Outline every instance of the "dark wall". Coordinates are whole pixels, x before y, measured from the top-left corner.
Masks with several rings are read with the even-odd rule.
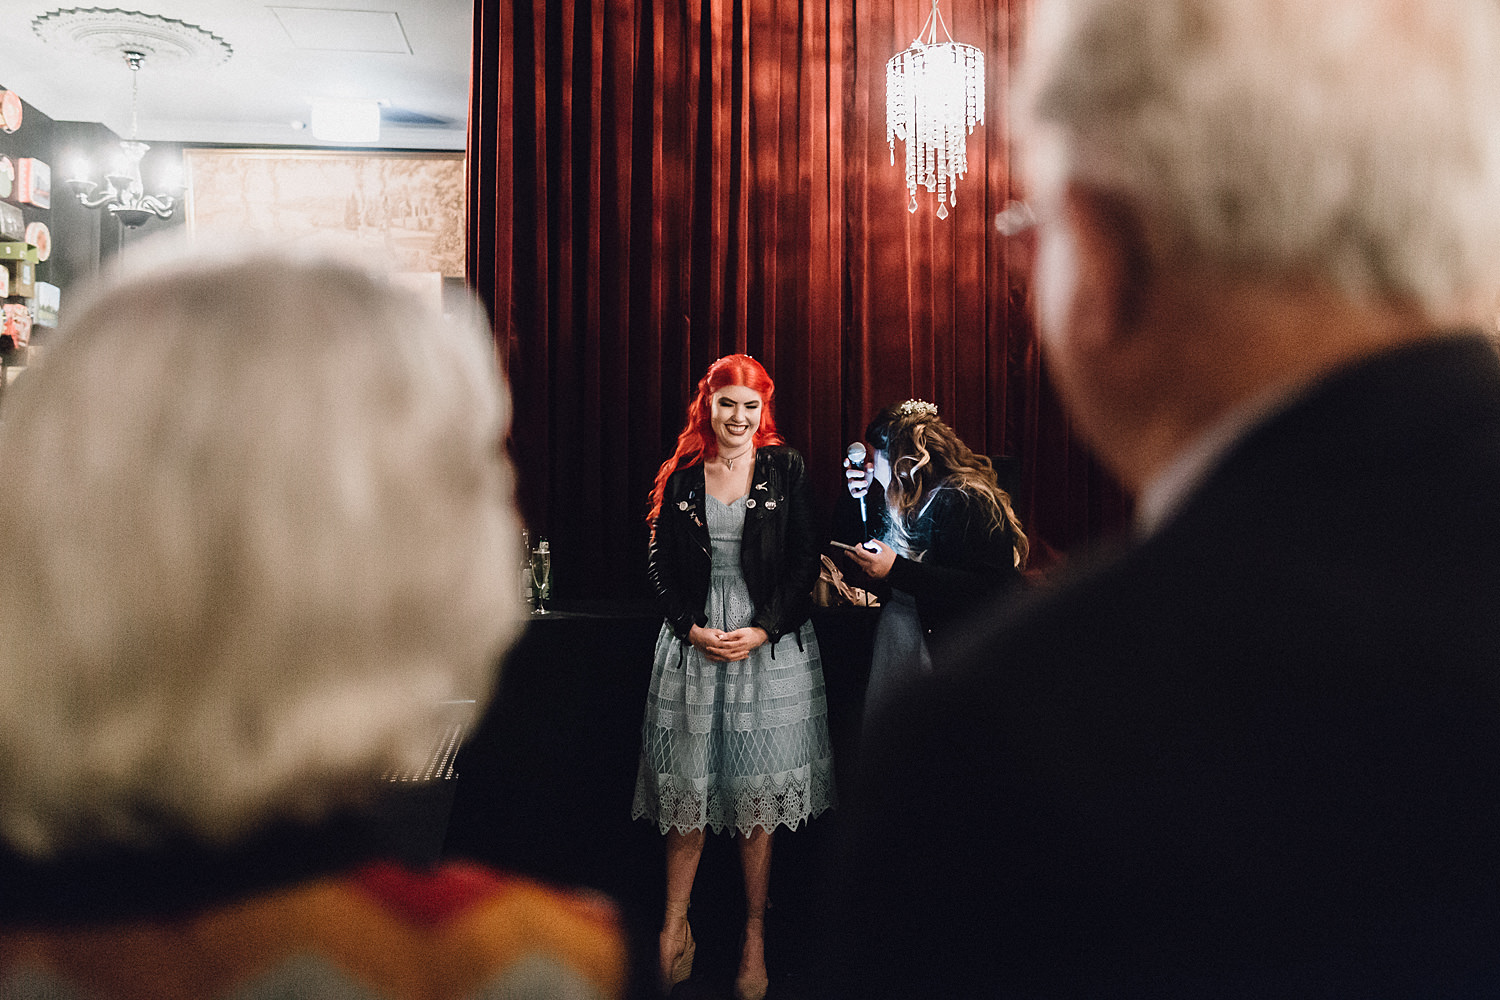
[[[51,166],[52,188],[50,209],[20,203],[14,194],[5,200],[20,207],[28,224],[39,220],[50,226],[53,250],[50,259],[37,265],[37,279],[59,286],[64,314],[71,299],[98,273],[102,262],[131,243],[161,230],[182,225],[183,214],[180,210],[169,220],[153,220],[137,230],[126,230],[107,211],[84,208],[70,192],[65,179],[79,156],[91,162],[93,180],[101,180],[106,160],[121,138],[101,123],[56,121],[26,102],[23,94],[22,126],[13,133],[0,132],[0,153],[16,161],[25,156],[40,159]],[[181,146],[165,143],[153,146],[144,159],[141,170],[148,190],[158,190],[163,169],[181,160]],[[49,332],[38,328],[33,335],[33,344],[44,345]]]
[[[95,276],[100,266],[102,238],[107,234],[118,240],[119,225],[102,212],[84,208],[68,190],[66,180],[71,157],[106,148],[118,140],[110,130],[99,123],[55,122],[51,124],[55,148],[53,164],[54,185],[52,214],[53,250],[53,282],[60,287],[65,309],[70,297]]]
[[[58,189],[62,187],[56,162],[58,124],[26,102],[21,94],[23,110],[20,127],[14,132],[0,131],[0,154],[8,157],[17,165],[22,158],[31,157],[49,164],[54,172],[52,205],[63,200]],[[52,232],[54,249],[59,245],[54,209],[20,203],[17,187],[13,186],[10,196],[2,200],[20,208],[27,224],[39,221],[45,223]],[[56,277],[58,267],[55,258],[36,265],[36,279],[63,287]],[[47,331],[37,327],[33,332],[33,344],[44,344]],[[12,296],[4,301],[26,301],[19,296]]]

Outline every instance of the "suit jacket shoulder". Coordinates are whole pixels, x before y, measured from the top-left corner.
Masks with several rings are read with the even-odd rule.
[[[1500,362],[1482,339],[1440,338],[1341,370],[1242,439],[1157,532],[971,627],[925,686],[914,688],[867,732],[844,863],[867,881],[841,878],[846,904],[862,911],[849,975],[884,996],[1036,993],[1040,995],[1391,996],[1423,991],[1449,995],[1500,985],[1500,952],[1479,942],[1500,939],[1500,906],[1490,846],[1500,837],[1500,686],[1494,668],[1500,629]]]

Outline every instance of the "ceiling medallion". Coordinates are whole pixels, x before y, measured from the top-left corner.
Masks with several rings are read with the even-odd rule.
[[[155,15],[123,10],[90,8],[53,10],[37,16],[32,22],[33,31],[43,42],[86,52],[117,61],[126,50],[149,56],[153,65],[179,65],[195,63],[207,67],[222,64],[232,56],[232,47],[221,38],[196,25]]]

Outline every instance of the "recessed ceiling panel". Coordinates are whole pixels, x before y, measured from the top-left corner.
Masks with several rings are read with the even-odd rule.
[[[271,10],[287,33],[294,46],[300,49],[332,51],[401,54],[411,54],[411,49],[398,14],[390,11],[347,10],[280,6],[270,6]]]

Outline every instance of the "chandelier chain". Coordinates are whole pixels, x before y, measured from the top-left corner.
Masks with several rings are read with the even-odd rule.
[[[141,62],[139,53],[126,52],[125,57],[131,73],[131,140],[135,141],[138,134],[138,120],[137,116],[138,102],[138,89],[139,71]]]
[[[939,7],[939,0],[933,0],[932,9],[917,36],[916,41],[921,43],[926,35],[925,44],[937,44],[936,29],[941,26],[948,41],[953,42],[954,40],[941,14]]]

